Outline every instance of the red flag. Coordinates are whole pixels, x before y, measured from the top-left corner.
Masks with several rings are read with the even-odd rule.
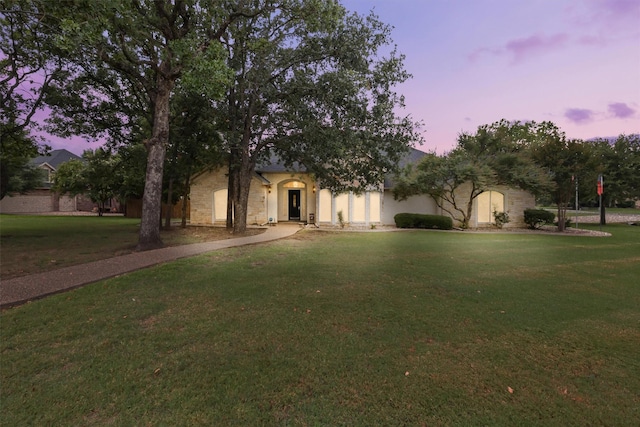
[[[600,197],[602,195],[604,191],[604,187],[603,176],[601,175],[599,175],[597,183],[597,193]]]

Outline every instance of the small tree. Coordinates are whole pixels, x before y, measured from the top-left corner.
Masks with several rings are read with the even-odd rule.
[[[71,160],[61,165],[55,173],[53,189],[62,194],[68,193],[74,196],[80,194],[86,194],[93,202],[98,204],[98,215],[102,216],[107,202],[115,197],[122,183],[122,174],[118,174],[117,159],[107,150],[99,148],[94,151],[89,149],[83,153],[84,161],[76,160]]]
[[[415,167],[410,165],[399,177],[394,192],[394,198],[403,200],[412,195],[423,194],[429,195],[441,209],[449,214],[452,218],[460,223],[462,228],[468,228],[472,213],[473,202],[477,196],[487,189],[489,185],[495,182],[495,172],[488,166],[474,162],[470,155],[463,150],[457,149],[447,155],[439,156],[434,153],[430,153],[423,157]]]
[[[410,166],[400,175],[394,192],[396,199],[403,199],[414,194],[426,194],[432,197],[437,205],[459,222],[463,228],[467,228],[472,214],[473,203],[476,197],[493,185],[506,185],[523,189],[538,194],[548,191],[553,185],[545,170],[535,163],[528,150],[528,143],[536,138],[534,122],[510,122],[502,120],[489,125],[479,126],[475,134],[463,133],[459,135],[457,148],[447,155],[439,156],[433,153],[426,155],[415,167]]]
[[[567,212],[568,206],[575,193],[575,178],[579,177],[581,182],[586,182],[585,175],[589,175],[594,168],[593,159],[591,147],[580,140],[568,140],[563,132],[554,124],[550,122],[544,122],[537,124],[533,122],[532,129],[535,137],[529,144],[528,148],[534,161],[547,171],[549,179],[554,183],[550,192],[553,201],[557,206],[558,231],[564,231],[567,223]]]

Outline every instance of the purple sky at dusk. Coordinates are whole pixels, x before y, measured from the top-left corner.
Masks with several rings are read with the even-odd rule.
[[[423,122],[425,144],[419,149],[441,153],[454,148],[459,132],[474,132],[479,125],[492,123],[501,119],[518,120],[553,121],[571,138],[584,139],[640,133],[640,1],[634,0],[341,0],[347,9],[363,13],[373,10],[382,21],[394,27],[392,37],[400,52],[406,55],[405,67],[414,77],[396,90],[406,96],[406,109],[400,112]],[[55,148],[66,148],[78,154],[96,144],[52,138],[51,145]]]
[[[348,9],[364,13],[372,8],[382,21],[394,26],[392,36],[400,52],[406,55],[405,66],[414,78],[397,89],[406,97],[406,113],[423,122],[425,143],[420,149],[444,152],[454,147],[460,131],[474,132],[479,125],[492,123],[501,119],[518,120],[553,121],[570,138],[584,139],[640,133],[640,1],[635,0],[343,0]]]

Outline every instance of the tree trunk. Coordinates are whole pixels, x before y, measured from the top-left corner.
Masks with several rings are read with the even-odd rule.
[[[169,184],[166,203],[167,205],[165,221],[165,229],[168,229],[167,230],[171,228],[171,220],[173,204],[172,205],[172,200],[173,194],[172,196],[173,186],[173,178],[169,178]]]
[[[238,183],[237,188],[238,191],[235,206],[235,212],[233,226],[233,234],[242,234],[246,232],[247,225],[248,203],[251,182],[253,170],[249,165],[243,165],[243,167],[239,169],[237,180]]]
[[[226,230],[232,230],[234,225],[234,206],[236,202],[236,187],[237,189],[236,182],[237,182],[236,173],[235,169],[230,165],[228,176],[228,195],[227,202],[226,225]]]
[[[187,222],[187,202],[190,192],[190,188],[191,166],[189,166],[187,170],[186,180],[182,196],[182,207],[181,224],[181,228],[186,228]]]
[[[171,91],[173,87],[173,81],[163,77],[161,72],[158,78],[157,92],[154,105],[154,119],[152,137],[146,142],[148,153],[146,174],[143,198],[142,213],[137,250],[142,251],[159,248],[163,246],[160,234],[161,200],[164,163],[169,132],[169,102]]]
[[[559,203],[558,208],[557,214],[558,220],[558,227],[557,227],[559,232],[564,232],[566,227],[566,206]]]

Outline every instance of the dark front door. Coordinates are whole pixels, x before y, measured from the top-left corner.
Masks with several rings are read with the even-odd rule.
[[[300,190],[289,190],[288,195],[289,216],[289,220],[293,220],[300,221]]]

